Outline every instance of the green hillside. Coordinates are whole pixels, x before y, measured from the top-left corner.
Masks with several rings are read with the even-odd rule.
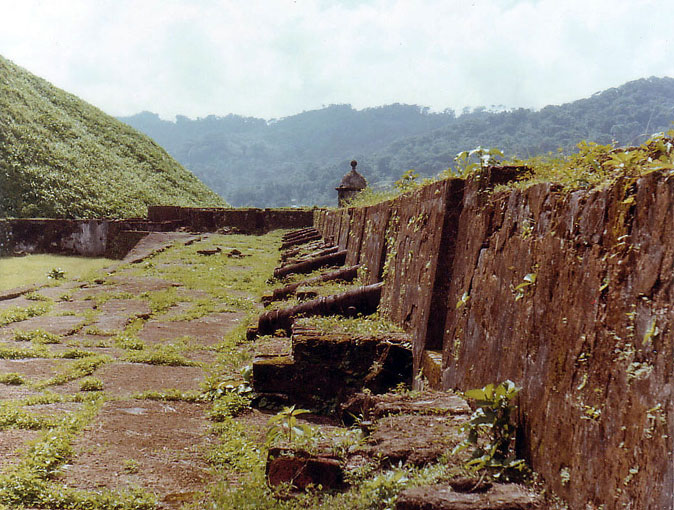
[[[336,193],[334,189],[348,170],[350,159],[358,159],[358,168],[374,187],[392,183],[409,169],[415,169],[421,176],[432,176],[453,166],[457,153],[478,147],[498,147],[509,157],[525,158],[561,149],[568,154],[575,152],[577,142],[584,140],[605,144],[630,145],[641,143],[653,133],[670,129],[674,116],[674,78],[652,78],[638,80],[594,94],[588,98],[557,106],[549,106],[537,111],[522,108],[505,111],[490,111],[483,107],[456,113],[451,110],[432,112],[423,107],[398,104],[355,111],[350,105],[335,105],[273,121],[230,115],[223,117],[211,116],[194,120],[179,115],[176,122],[163,121],[155,114],[145,112],[122,120],[151,136],[179,161],[232,204],[264,206],[328,204],[336,205]]]
[[[147,205],[162,204],[193,206],[222,206],[226,204],[191,173],[186,170],[152,140],[76,97],[55,87],[0,56],[0,217],[120,217],[145,216]]]

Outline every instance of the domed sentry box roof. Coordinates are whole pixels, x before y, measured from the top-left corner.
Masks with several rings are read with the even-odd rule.
[[[342,179],[339,187],[335,188],[338,192],[338,203],[340,207],[345,206],[346,204],[353,196],[367,187],[367,181],[356,169],[357,163],[355,160],[350,162],[352,168]]]

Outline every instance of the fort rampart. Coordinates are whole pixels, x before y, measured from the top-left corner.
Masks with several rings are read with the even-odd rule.
[[[348,251],[347,261],[367,265],[370,282],[384,280],[381,311],[414,336],[415,371],[422,372],[436,388],[465,390],[510,378],[522,387],[519,399],[519,451],[571,509],[668,509],[674,506],[674,397],[674,341],[674,177],[656,172],[637,179],[622,179],[602,189],[568,192],[548,183],[525,188],[494,188],[515,176],[510,169],[493,168],[465,181],[457,179],[439,182],[371,207],[315,211],[315,227]]]
[[[312,225],[314,211],[307,209],[253,209],[195,208],[164,206],[150,206],[148,210],[148,217],[135,219],[86,219],[82,220],[56,219],[0,219],[0,254],[55,253],[122,258],[137,242],[144,233],[182,229],[201,232],[211,232],[223,229],[246,234],[262,234],[275,229],[301,228]]]

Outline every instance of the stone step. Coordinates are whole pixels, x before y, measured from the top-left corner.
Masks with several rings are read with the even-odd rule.
[[[424,350],[421,359],[421,366],[423,375],[427,378],[430,390],[431,389],[437,390],[442,389],[442,362],[443,356],[442,351],[428,350]]]
[[[300,319],[293,329],[292,348],[288,351],[288,339],[277,339],[269,341],[258,349],[253,365],[253,387],[257,393],[284,393],[299,404],[315,407],[323,404],[333,408],[353,394],[367,387],[377,394],[388,391],[402,382],[410,385],[412,373],[412,355],[407,343],[408,338],[400,334],[378,335],[358,335],[334,332],[327,333],[307,326]]]
[[[542,497],[517,484],[493,484],[485,491],[479,487],[476,492],[462,492],[466,490],[471,490],[470,486],[458,486],[452,487],[450,484],[418,487],[403,491],[398,498],[395,508],[397,510],[543,510],[543,501]]]
[[[297,372],[294,360],[291,356],[286,356],[272,355],[270,356],[256,356],[253,363],[253,387],[256,393],[278,393],[287,394],[296,392],[297,381]]]

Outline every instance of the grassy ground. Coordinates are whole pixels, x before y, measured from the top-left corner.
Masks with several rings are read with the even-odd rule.
[[[91,274],[99,271],[103,268],[116,262],[110,259],[51,255],[29,255],[24,257],[12,257],[0,258],[0,290],[4,290],[31,284],[45,284],[49,282],[47,274],[55,268],[65,271],[65,276],[72,278],[86,278]]]

